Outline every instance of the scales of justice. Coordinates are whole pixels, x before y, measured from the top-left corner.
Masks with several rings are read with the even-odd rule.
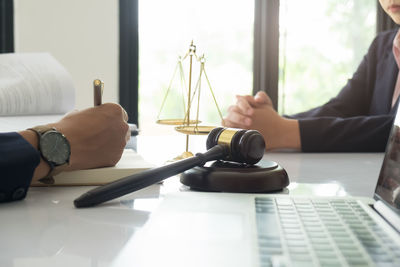
[[[223,129],[222,127],[215,129],[218,126],[206,126],[200,125],[199,115],[201,92],[201,84],[203,75],[206,81],[214,103],[222,122],[223,118],[215,96],[205,70],[205,59],[204,55],[199,57],[196,53],[196,47],[192,41],[188,51],[184,57],[179,57],[176,67],[164,97],[162,103],[157,119],[157,124],[174,125],[176,131],[186,134],[186,150],[173,160],[183,160],[194,156],[189,150],[189,135],[206,135],[214,130]],[[289,180],[286,171],[274,161],[263,161],[262,165],[245,164],[218,160],[210,165],[198,166],[187,170],[181,173],[180,179],[181,183],[194,190],[207,191],[242,192],[269,192],[283,189],[289,184]],[[183,118],[165,119],[159,119],[171,89],[176,73],[179,69],[180,74],[182,103],[184,112]],[[193,67],[194,62],[199,63],[200,72],[194,87],[192,88]],[[187,86],[183,69],[183,62],[189,58],[189,66],[188,83]],[[196,109],[194,117],[191,117],[191,108]],[[250,148],[256,150],[260,148]]]
[[[222,122],[223,119],[222,114],[218,105],[216,98],[205,70],[205,58],[204,53],[201,57],[196,54],[196,47],[192,41],[186,54],[182,57],[178,57],[178,61],[166,92],[163,99],[160,110],[157,117],[157,124],[174,125],[176,131],[181,133],[186,134],[186,147],[185,152],[173,159],[178,160],[194,156],[189,150],[189,135],[206,135],[217,126],[209,126],[199,125],[202,121],[199,120],[199,116],[201,99],[201,88],[202,78],[204,77],[206,81],[214,103]],[[162,112],[171,90],[173,82],[178,71],[180,75],[180,82],[182,102],[184,113],[183,118],[174,118],[160,119]],[[198,63],[200,72],[194,87],[192,87],[193,73],[195,63]],[[183,64],[185,60],[189,60],[189,64],[188,83],[186,84],[184,69]],[[191,110],[196,109],[194,117],[192,117]]]

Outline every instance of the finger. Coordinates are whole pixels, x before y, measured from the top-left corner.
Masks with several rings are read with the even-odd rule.
[[[257,107],[261,106],[259,105],[262,104],[266,104],[262,99],[261,101],[256,99],[255,97],[250,95],[245,95],[247,96],[240,96],[244,99],[245,99],[252,108]],[[250,113],[249,115],[251,115]]]
[[[222,125],[225,127],[235,128],[242,129],[247,129],[249,128],[244,125],[235,123],[231,121],[226,118],[224,118],[222,122]]]
[[[254,100],[258,103],[272,105],[272,102],[269,96],[263,91],[258,91],[260,92],[257,92],[254,98]]]
[[[240,125],[236,123],[232,122],[226,118],[223,118],[221,122],[221,125],[225,127],[234,128],[242,128],[245,126],[241,125]]]
[[[236,106],[239,108],[240,112],[246,115],[252,115],[254,111],[253,110],[252,106],[250,105],[249,101],[246,100],[246,97],[242,96],[236,96],[237,99]]]
[[[250,118],[242,114],[237,106],[230,106],[228,114],[225,119],[232,123],[236,124],[234,125],[239,125],[243,127],[247,127],[251,125],[251,121],[252,122]]]
[[[126,111],[124,111],[126,110],[122,108],[123,114],[123,119],[126,123],[127,121],[128,123],[129,117]]]
[[[126,133],[125,139],[128,144],[128,140],[129,141],[131,137],[131,132],[129,128],[128,131]]]

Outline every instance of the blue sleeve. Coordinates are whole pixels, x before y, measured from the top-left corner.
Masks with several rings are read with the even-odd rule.
[[[4,202],[23,199],[25,197],[31,182],[34,171],[40,162],[40,152],[37,150],[18,133],[13,132],[11,133],[0,133],[0,202]]]

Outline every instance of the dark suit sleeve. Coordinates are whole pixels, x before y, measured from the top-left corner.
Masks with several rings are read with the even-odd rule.
[[[28,142],[20,135],[14,132],[12,133],[0,133],[0,202],[19,200],[25,198],[27,192],[35,169],[40,164],[40,153]]]
[[[381,152],[385,150],[386,145],[394,119],[393,115],[381,115],[379,116],[362,116],[345,118],[329,117],[308,118],[300,119],[299,122],[301,137],[302,150],[305,152]]]
[[[384,84],[379,84],[377,81],[385,80],[377,69],[378,61],[382,58],[387,58],[387,54],[391,56],[391,46],[387,45],[392,35],[386,35],[385,39],[378,37],[374,40],[355,73],[338,95],[322,106],[300,113],[286,117],[298,119],[299,123],[301,139],[302,151],[307,152],[378,152],[385,151],[386,144],[394,118],[394,111],[390,112],[391,97],[393,86]]]

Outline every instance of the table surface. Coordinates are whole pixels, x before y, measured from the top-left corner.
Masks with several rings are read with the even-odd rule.
[[[166,180],[161,184],[157,184],[95,207],[87,209],[74,209],[73,200],[92,187],[53,187],[31,188],[25,201],[0,204],[0,266],[121,266],[117,259],[123,254],[126,259],[129,251],[124,250],[137,231],[142,228],[164,196],[172,192],[187,191],[187,187],[182,186],[176,176]],[[309,153],[273,152],[265,154],[263,160],[272,160],[278,162],[288,172],[291,183],[285,192],[294,195],[341,196],[348,194],[358,196],[372,197],[383,158],[383,153]]]

